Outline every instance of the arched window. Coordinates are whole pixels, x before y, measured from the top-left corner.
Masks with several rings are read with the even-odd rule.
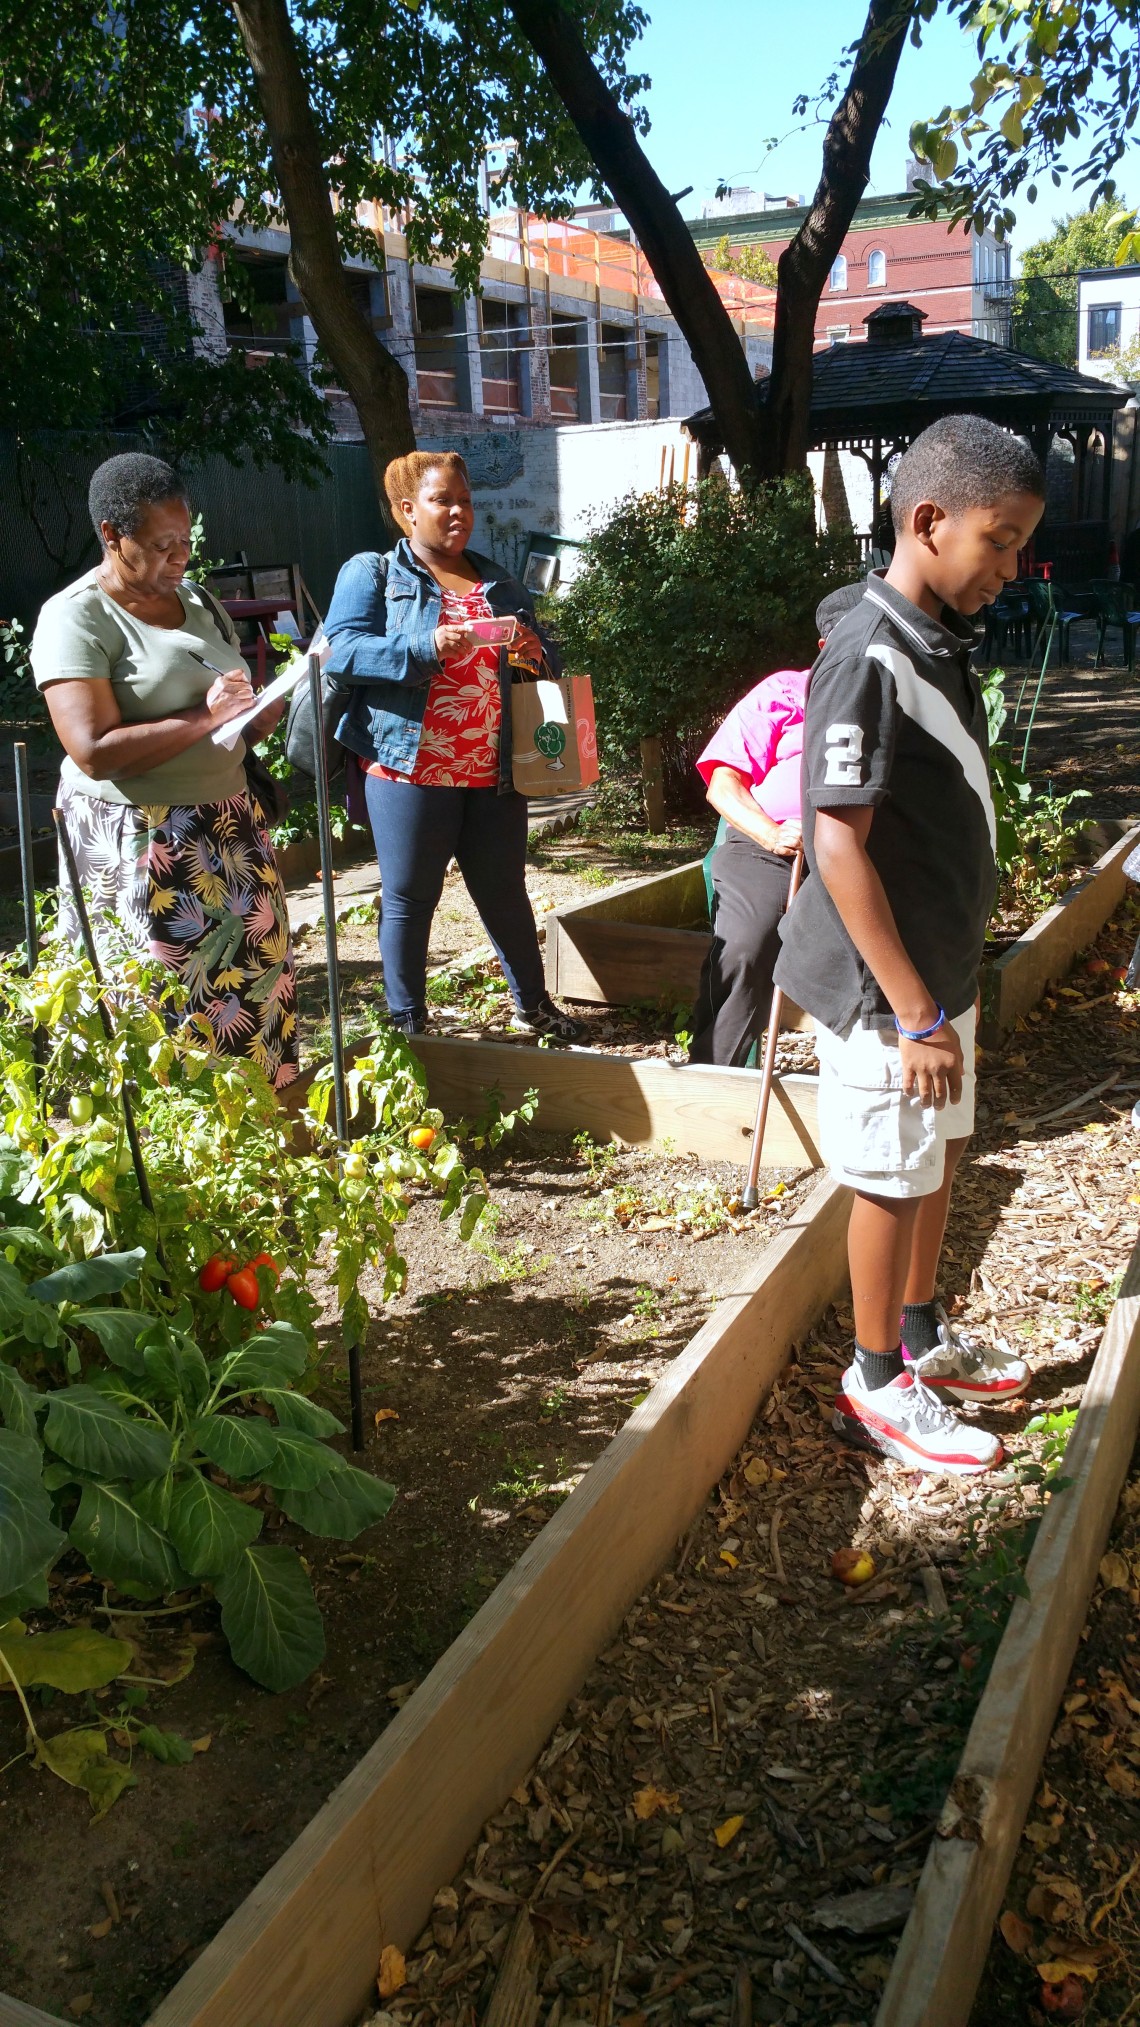
[[[887,274],[887,259],[884,250],[877,249],[870,252],[868,258],[868,288],[882,288],[886,286]]]
[[[830,274],[830,288],[832,292],[846,291],[848,286],[846,257],[840,253],[833,263]]]

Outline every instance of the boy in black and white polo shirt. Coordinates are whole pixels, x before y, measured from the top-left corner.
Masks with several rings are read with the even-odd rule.
[[[973,1125],[977,971],[996,884],[986,721],[980,686],[967,660],[976,636],[968,618],[1000,593],[1043,512],[1044,478],[1038,461],[1018,439],[977,416],[946,417],[919,436],[898,463],[890,495],[897,547],[886,576],[871,576],[858,602],[833,628],[813,672],[807,701],[803,769],[803,838],[810,873],[785,920],[775,980],[817,1023],[821,1147],[832,1173],[855,1189],[848,1239],[857,1344],[833,1414],[836,1428],[918,1469],[977,1472],[1001,1461],[1000,1441],[954,1413],[949,1402],[1003,1399],[1023,1392],[1030,1379],[1025,1362],[959,1337],[935,1301],[935,1281],[954,1172]]]

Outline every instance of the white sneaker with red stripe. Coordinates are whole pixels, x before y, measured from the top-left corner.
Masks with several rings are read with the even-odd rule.
[[[1013,1399],[1024,1393],[1031,1383],[1032,1373],[1028,1364],[1005,1349],[976,1343],[955,1329],[941,1305],[936,1305],[939,1344],[913,1361],[913,1368],[926,1387],[959,1400],[981,1403]]]
[[[969,1476],[992,1468],[1003,1460],[1000,1439],[981,1429],[965,1423],[917,1377],[913,1367],[882,1388],[867,1388],[856,1363],[844,1372],[841,1389],[835,1399],[832,1422],[837,1433],[917,1470]]]

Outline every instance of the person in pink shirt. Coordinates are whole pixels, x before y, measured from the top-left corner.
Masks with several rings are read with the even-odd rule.
[[[772,972],[779,949],[779,922],[786,906],[792,861],[800,842],[800,781],[804,712],[810,670],[781,670],[764,678],[731,710],[696,761],[711,805],[727,822],[726,834],[712,856],[713,940],[703,968],[693,1020],[690,1061],[742,1066],[766,1025],[772,992]]]
[[[804,712],[810,670],[781,670],[762,679],[729,713],[696,761],[712,807],[726,820],[727,830],[712,857],[713,941],[703,968],[693,1019],[689,1061],[743,1066],[767,1024],[772,994],[772,972],[780,947],[779,924],[786,907],[792,863],[800,843],[800,789]],[[828,594],[816,610],[821,649],[832,626],[864,593],[861,581]]]

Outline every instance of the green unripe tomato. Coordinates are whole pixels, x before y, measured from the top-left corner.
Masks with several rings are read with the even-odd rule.
[[[32,1003],[32,1008],[35,1021],[39,1026],[47,1026],[50,1022],[54,1001],[53,995],[37,996]]]
[[[366,1179],[352,1176],[347,1176],[341,1186],[343,1195],[347,1201],[356,1203],[361,1201],[368,1195],[369,1185]]]
[[[93,1098],[100,1098],[106,1095],[106,1087],[105,1082],[101,1079],[95,1079],[90,1086],[90,1090]]]
[[[78,1093],[72,1097],[69,1103],[69,1116],[72,1124],[78,1128],[83,1126],[92,1118],[93,1108],[92,1098],[86,1093]]]
[[[116,1164],[116,1174],[123,1176],[130,1172],[133,1166],[133,1160],[129,1146],[124,1145],[118,1156]]]
[[[368,1173],[367,1163],[363,1154],[356,1150],[350,1150],[344,1159],[343,1171],[346,1178],[354,1180],[361,1180],[366,1178]]]

